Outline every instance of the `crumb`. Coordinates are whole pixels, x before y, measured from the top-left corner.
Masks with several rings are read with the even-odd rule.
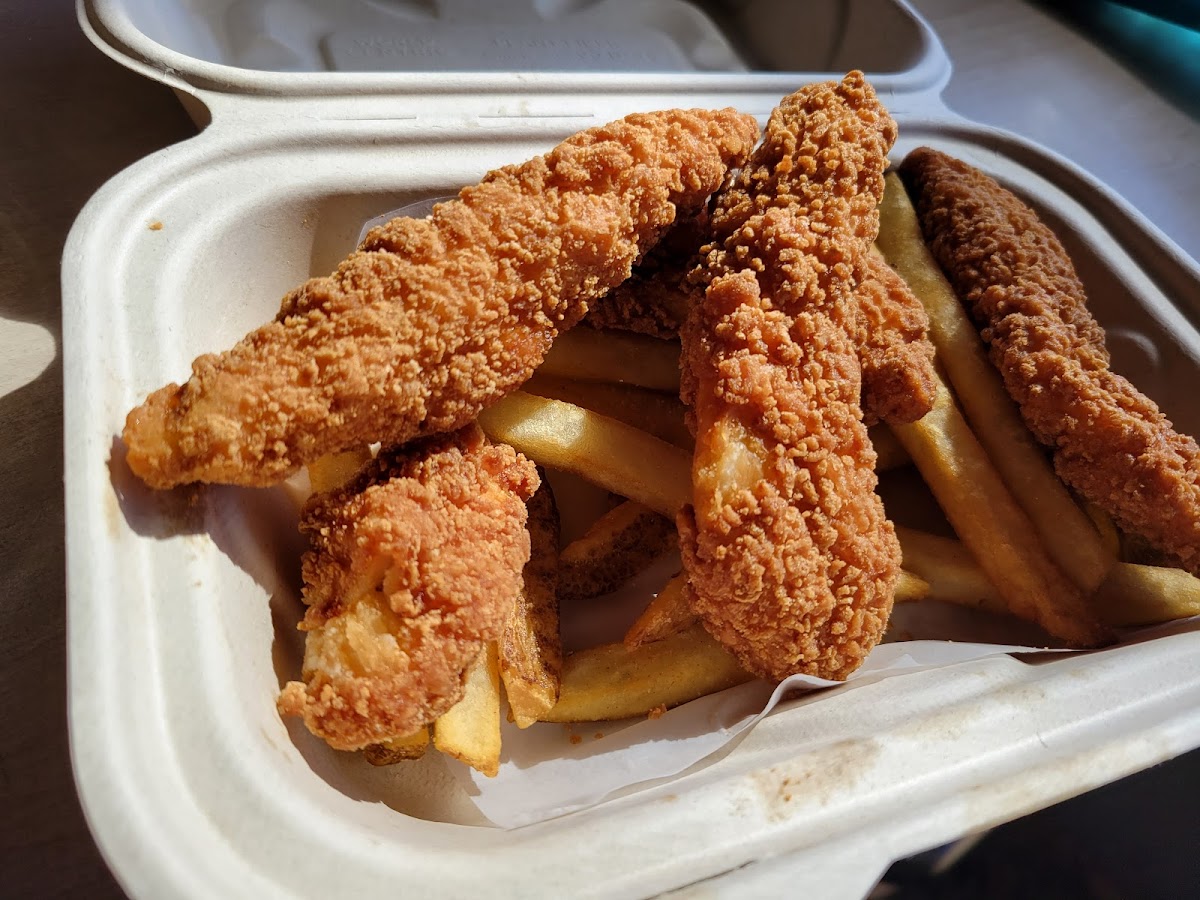
[[[154,231],[160,231],[163,227],[163,222],[156,220],[148,224],[149,230]]]
[[[576,734],[571,734],[569,740],[572,745],[576,745],[580,744],[583,740],[581,736]]]
[[[605,736],[603,732],[596,732],[594,735],[594,739],[597,740],[601,739]]]
[[[665,705],[659,705],[649,710],[647,714],[647,718],[652,720],[660,718],[666,713],[667,709]]]

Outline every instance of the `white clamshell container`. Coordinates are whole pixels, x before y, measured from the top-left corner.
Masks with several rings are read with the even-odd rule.
[[[927,143],[974,162],[1031,201],[1065,240],[1110,337],[1115,366],[1152,396],[1183,431],[1200,432],[1194,389],[1200,369],[1200,268],[1117,196],[1069,162],[1014,136],[956,118],[938,99],[951,67],[934,34],[899,0],[716,0],[698,5],[677,0],[539,0],[502,4],[454,0],[80,0],[79,22],[96,45],[123,64],[175,89],[202,128],[197,137],[158,152],[113,178],[84,209],[69,238],[63,264],[70,725],[74,768],[85,812],[101,850],[124,888],[135,897],[640,896],[681,889],[682,895],[862,897],[890,862],[1080,793],[1200,745],[1200,622],[1183,622],[1160,637],[1093,653],[978,660],[785,703],[728,751],[681,774],[566,816],[509,831],[489,826],[436,756],[382,770],[329,750],[275,712],[278,685],[299,670],[296,504],[287,491],[214,488],[150,492],[127,471],[118,438],[127,412],[160,384],[184,378],[195,355],[224,348],[275,313],[280,296],[307,277],[332,271],[371,217],[423,198],[452,194],[490,169],[539,154],[573,131],[641,109],[731,105],[764,118],[780,97],[803,83],[863,68],[902,127],[894,157]]]

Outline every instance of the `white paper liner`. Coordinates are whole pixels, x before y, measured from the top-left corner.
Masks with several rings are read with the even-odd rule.
[[[879,645],[845,684],[798,674],[774,687],[763,681],[752,682],[682,705],[659,718],[568,726],[543,724],[522,730],[509,723],[502,724],[503,757],[498,775],[491,779],[457,762],[447,761],[480,811],[498,827],[517,828],[597,804],[618,790],[676,775],[713,754],[772,711],[784,697],[842,684],[845,690],[886,677],[1011,653],[1064,652],[1059,649],[1012,645],[921,640]]]

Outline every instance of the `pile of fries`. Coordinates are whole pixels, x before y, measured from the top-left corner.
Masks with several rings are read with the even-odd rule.
[[[467,673],[465,698],[427,729],[362,751],[371,764],[384,765],[421,757],[430,745],[487,775],[497,774],[501,756],[502,689],[511,721],[523,729],[538,722],[577,723],[660,715],[666,709],[750,680],[736,660],[707,633],[690,610],[685,575],[670,577],[630,626],[623,641],[562,654],[558,604],[595,603],[677,547],[674,514],[692,499],[691,444],[679,391],[679,343],[615,331],[577,328],[559,337],[539,372],[524,388],[486,409],[479,423],[493,440],[508,443],[543,468],[570,473],[622,498],[581,536],[560,549],[558,513],[547,483],[528,504],[532,555],[524,571],[524,590],[502,639],[488,647]],[[1200,614],[1200,580],[1183,571],[1123,561],[1118,532],[1103,514],[1079,504],[1058,477],[1019,416],[966,313],[924,243],[916,217],[899,179],[889,174],[877,248],[920,298],[929,316],[940,378],[935,408],[915,424],[870,429],[881,471],[913,465],[957,538],[898,527],[904,567],[896,602],[939,601],[1018,616],[1066,583],[1084,592],[1105,624],[1114,627],[1145,625]],[[366,450],[321,459],[308,470],[314,491],[326,491],[345,482],[370,455]]]

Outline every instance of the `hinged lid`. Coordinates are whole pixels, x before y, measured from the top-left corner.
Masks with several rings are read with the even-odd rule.
[[[79,19],[90,40],[124,65],[203,101],[218,121],[235,109],[258,118],[302,115],[324,119],[416,119],[424,123],[569,117],[610,118],[632,110],[682,105],[736,105],[749,112],[766,114],[780,97],[800,84],[860,67],[894,111],[940,112],[939,93],[951,73],[948,58],[931,30],[903,0],[709,0],[697,3],[674,0],[313,0],[80,0]]]

